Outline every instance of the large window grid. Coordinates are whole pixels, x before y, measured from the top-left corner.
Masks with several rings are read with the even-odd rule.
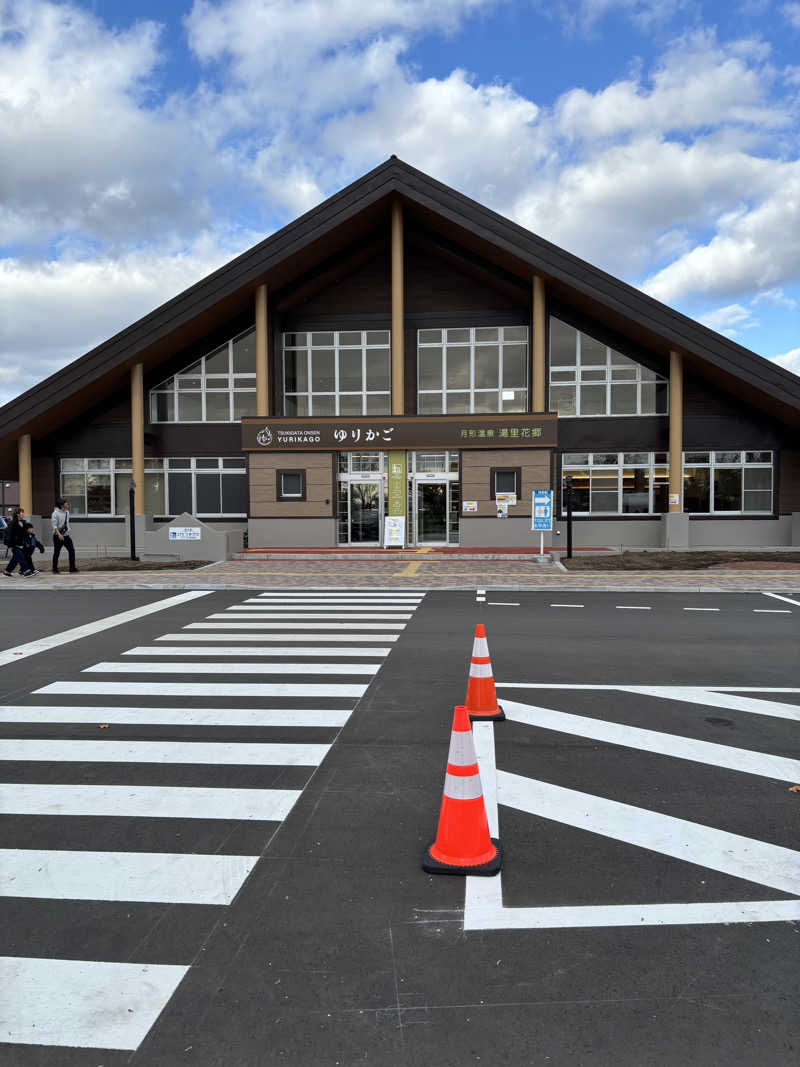
[[[162,517],[188,512],[198,517],[219,518],[245,518],[248,510],[248,483],[245,458],[241,457],[219,458],[182,458],[168,459],[145,457],[145,510],[146,514]],[[70,512],[73,517],[101,518],[126,517],[129,513],[129,490],[132,477],[132,460],[127,458],[61,459],[60,492],[70,501]]]
[[[296,332],[283,334],[283,410],[285,416],[354,416],[391,414],[391,377],[390,332],[386,330],[355,331]]]
[[[566,513],[566,495],[565,480],[568,475],[572,477],[572,510],[574,515],[628,515],[659,514],[667,511],[668,501],[669,476],[666,453],[634,452],[614,452],[610,453],[565,453],[562,459],[562,514]]]
[[[773,455],[771,451],[704,451],[700,452],[684,452],[683,460],[684,512],[697,514],[771,514],[773,509]]]
[[[523,326],[423,329],[418,331],[418,414],[525,412],[528,406],[528,328]]]
[[[668,381],[661,376],[585,333],[556,318],[550,317],[550,409],[558,412],[560,417],[668,415]]]
[[[256,414],[256,372],[255,329],[251,328],[238,335],[150,391],[150,422],[186,423],[199,422],[239,422],[242,417]]]

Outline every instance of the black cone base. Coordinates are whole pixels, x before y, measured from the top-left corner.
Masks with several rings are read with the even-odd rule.
[[[498,709],[496,713],[488,713],[484,714],[476,713],[468,713],[471,722],[490,721],[502,721],[506,719],[502,706],[498,705]]]
[[[435,842],[431,843],[424,855],[422,866],[425,872],[433,874],[493,876],[500,872],[502,865],[502,851],[500,839],[490,838],[497,850],[496,856],[492,859],[483,864],[470,866],[454,866],[442,863],[431,856],[430,849]]]

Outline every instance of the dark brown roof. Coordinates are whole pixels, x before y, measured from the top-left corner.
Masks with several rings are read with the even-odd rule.
[[[426,222],[444,230],[520,274],[542,273],[555,293],[574,294],[645,336],[659,339],[661,348],[678,348],[698,365],[705,365],[714,377],[737,381],[740,391],[792,421],[800,421],[800,378],[556,246],[393,156],[375,169],[42,382],[0,408],[0,443],[7,445],[22,432],[47,433],[114,388],[120,387],[130,365],[141,360],[149,367],[218,324],[222,311],[228,318],[252,305],[254,287],[266,281],[273,287],[285,284],[348,240],[374,226],[385,211],[387,200],[395,195]],[[54,408],[62,404],[70,410],[61,417]]]

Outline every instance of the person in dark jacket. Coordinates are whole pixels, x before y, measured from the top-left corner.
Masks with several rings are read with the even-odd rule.
[[[53,544],[54,548],[52,562],[52,573],[58,573],[58,560],[62,548],[66,548],[69,559],[69,573],[77,573],[75,558],[75,549],[69,531],[69,504],[66,498],[59,496],[56,501],[56,507],[52,513],[51,520],[53,531]]]
[[[23,548],[23,553],[25,556],[29,571],[36,572],[33,562],[33,556],[34,552],[38,547],[39,553],[44,553],[44,546],[37,538],[33,524],[29,521],[24,521],[25,541]]]
[[[30,577],[38,572],[32,568],[25,554],[26,540],[24,517],[24,508],[16,507],[12,511],[8,543],[12,554],[10,561],[2,573],[7,577],[11,577],[16,566],[19,565],[22,577]]]

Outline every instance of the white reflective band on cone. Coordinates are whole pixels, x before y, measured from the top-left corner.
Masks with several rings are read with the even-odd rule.
[[[473,657],[489,657],[489,652],[487,640],[485,637],[475,637],[472,653]]]
[[[479,664],[471,663],[470,670],[470,677],[485,678],[489,678],[493,677],[491,664]]]
[[[477,762],[471,730],[469,731],[452,731],[448,756],[448,763],[457,766],[469,766]]]
[[[446,774],[444,788],[444,795],[450,799],[457,800],[472,800],[482,797],[482,788],[479,774],[468,776],[459,776]]]

